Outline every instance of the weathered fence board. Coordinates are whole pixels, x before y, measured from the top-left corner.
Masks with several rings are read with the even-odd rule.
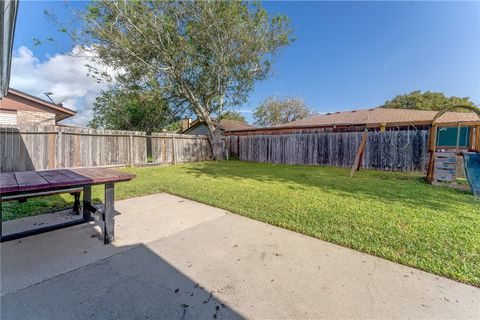
[[[183,135],[163,133],[152,133],[151,138],[152,154],[153,162],[158,163],[175,163],[211,160],[211,148],[207,136],[189,135]]]
[[[400,131],[374,132],[369,132],[364,159],[363,166],[366,168],[391,171],[418,171],[422,172],[426,171],[428,160],[428,130],[418,130],[416,131]]]
[[[25,171],[58,168],[127,165],[141,165],[147,162],[146,134],[142,132],[118,131],[68,127],[40,127],[26,131],[13,128],[0,128],[0,172]],[[353,164],[361,138],[362,132],[347,132],[335,133],[319,132],[278,135],[230,136],[225,138],[231,155],[245,161],[348,167]],[[407,131],[369,132],[362,163],[362,168],[397,171],[425,171],[428,160],[428,132],[424,130]],[[151,137],[153,163],[177,163],[208,160],[212,158],[210,145],[206,136],[183,135],[162,133],[154,133]]]
[[[130,165],[141,165],[147,163],[147,155],[146,134],[142,132],[111,130],[98,130],[87,128],[47,126],[27,129],[0,127],[0,172],[7,172],[37,170],[60,168]],[[161,163],[174,163],[174,156],[178,162],[198,161],[211,159],[211,152],[208,140],[205,136],[197,136],[173,134],[152,134],[152,145],[154,162]],[[174,150],[173,141],[176,141]]]
[[[230,155],[244,161],[280,163],[289,164],[316,165],[346,167],[351,167],[355,159],[356,153],[361,140],[362,132],[340,132],[336,133],[304,133],[281,135],[229,136],[227,140]],[[416,130],[414,131],[403,131],[369,132],[362,163],[363,168],[398,171],[425,171],[428,158],[428,130]]]
[[[57,137],[56,143],[61,144],[56,150],[62,150],[56,153],[56,167],[85,167],[122,165],[142,163],[146,162],[146,140],[144,132],[119,131],[115,130],[99,130],[84,128],[56,127]],[[46,152],[44,146],[40,150]]]

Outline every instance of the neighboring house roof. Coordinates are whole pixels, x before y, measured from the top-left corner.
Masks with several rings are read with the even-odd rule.
[[[223,119],[222,118],[219,125],[221,130],[226,131],[246,130],[247,129],[255,129],[256,127],[246,123],[231,120]],[[192,130],[196,127],[205,123],[199,119],[196,119],[196,120],[192,122],[188,128],[181,133],[187,133],[191,130]],[[213,119],[214,123],[218,121],[215,119]]]
[[[369,109],[330,113],[322,115],[316,115],[303,119],[272,127],[256,128],[244,129],[236,130],[237,134],[247,135],[256,134],[282,134],[305,129],[306,130],[325,128],[348,129],[355,126],[357,130],[364,127],[372,128],[389,127],[398,127],[431,125],[434,117],[438,112],[436,111],[427,111],[404,109],[375,108]],[[455,126],[460,122],[464,125],[480,125],[480,117],[474,113],[452,112],[446,112],[435,122],[439,125],[448,126]]]
[[[4,103],[4,109],[22,110],[22,105],[28,105],[30,107],[37,108],[44,112],[49,112],[55,114],[55,120],[59,121],[75,115],[76,112],[68,108],[47,101],[18,90],[10,88],[6,97],[8,99],[12,100],[12,103]]]
[[[5,1],[0,1],[0,99],[2,99],[7,93],[9,87],[11,64],[12,57],[13,43],[18,6],[18,0],[7,0]]]
[[[252,129],[256,127],[254,126],[246,123],[230,120],[224,119],[220,121],[220,128],[225,131],[231,131],[247,129]]]
[[[368,109],[330,113],[323,115],[315,115],[302,120],[295,121],[277,126],[278,127],[301,127],[324,126],[355,125],[365,125],[374,127],[384,125],[415,125],[430,124],[438,111],[428,111],[405,109],[373,108],[375,109]],[[480,118],[476,113],[453,112],[447,112],[439,118],[436,122],[440,124],[463,122],[480,122]]]

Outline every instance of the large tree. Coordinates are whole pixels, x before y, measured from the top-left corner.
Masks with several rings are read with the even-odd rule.
[[[391,100],[386,101],[382,107],[387,108],[401,109],[432,110],[437,111],[445,109],[447,107],[459,105],[463,105],[476,106],[468,97],[459,97],[453,96],[449,97],[440,92],[433,92],[427,91],[423,92],[418,90],[410,93],[397,96]],[[461,109],[460,109],[457,111],[466,111]]]
[[[92,3],[83,11],[76,12],[82,23],[82,27],[75,35],[76,43],[96,51],[99,61],[121,71],[123,77],[140,86],[162,90],[167,100],[176,105],[185,104],[207,125],[214,159],[222,159],[221,134],[217,124],[212,118],[221,117],[226,107],[231,108],[244,102],[254,86],[255,81],[264,79],[269,75],[276,52],[290,42],[291,31],[288,19],[283,16],[269,16],[260,4],[240,1],[126,1],[101,0]]]
[[[256,125],[265,127],[283,124],[297,120],[303,119],[313,114],[313,112],[305,103],[303,99],[299,98],[289,98],[281,99],[274,97],[269,97],[258,107],[253,111],[253,116]]]
[[[100,128],[118,130],[129,130],[144,131],[148,134],[155,131],[160,131],[167,126],[178,120],[178,116],[172,114],[171,110],[163,99],[161,94],[154,92],[130,90],[127,88],[122,87],[120,88],[113,88],[103,92],[95,101],[93,107],[93,117],[88,126],[95,128]]]

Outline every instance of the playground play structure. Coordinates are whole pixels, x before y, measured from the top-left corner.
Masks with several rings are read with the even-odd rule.
[[[480,108],[469,106],[458,105],[447,108],[438,112],[434,117],[430,126],[429,133],[429,158],[426,177],[428,182],[434,185],[449,186],[455,186],[461,169],[465,171],[465,175],[473,193],[480,197],[480,120],[473,121],[437,122],[440,117],[449,111],[456,109],[464,109],[474,112],[480,117]],[[351,170],[350,176],[353,177],[354,173],[360,169],[363,156],[368,135],[368,127],[364,132],[353,164]]]
[[[450,185],[456,182],[458,170],[462,170],[458,164],[462,158],[466,177],[472,192],[480,197],[480,124],[478,121],[449,123],[443,123],[440,125],[436,122],[442,115],[451,110],[460,108],[469,110],[474,112],[480,116],[480,109],[470,106],[453,106],[438,112],[432,121],[429,138],[429,154],[430,154],[427,172],[427,180],[434,185]]]

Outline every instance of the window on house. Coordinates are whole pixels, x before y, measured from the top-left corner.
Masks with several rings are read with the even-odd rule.
[[[17,113],[16,111],[0,110],[0,125],[11,125],[16,126],[17,124]]]

